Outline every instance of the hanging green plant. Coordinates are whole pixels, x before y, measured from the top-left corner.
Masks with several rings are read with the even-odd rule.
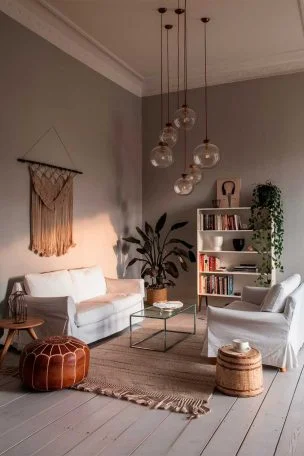
[[[175,283],[170,277],[174,279],[179,278],[179,270],[176,264],[179,264],[182,270],[188,271],[188,262],[196,262],[196,257],[192,250],[194,246],[179,238],[169,237],[172,233],[188,224],[187,221],[173,224],[163,236],[162,231],[166,222],[167,215],[165,212],[157,222],[154,229],[149,223],[145,222],[144,231],[139,227],[135,227],[140,237],[131,237],[123,238],[124,241],[137,245],[136,251],[141,254],[141,258],[135,257],[128,263],[127,267],[131,266],[137,262],[141,262],[142,266],[141,271],[141,277],[145,279],[145,284],[146,288],[155,289],[161,289],[175,285]]]
[[[271,282],[271,273],[273,268],[283,272],[283,266],[281,260],[283,251],[284,221],[281,193],[281,189],[267,180],[266,183],[256,185],[253,191],[251,208],[250,227],[253,231],[253,235],[252,240],[254,249],[261,255],[261,263],[259,269],[260,274],[257,280],[260,285],[269,286]]]

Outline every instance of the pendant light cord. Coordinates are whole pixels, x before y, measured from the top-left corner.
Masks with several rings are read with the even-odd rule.
[[[185,129],[184,134],[184,171],[186,174],[187,170],[187,132]]]
[[[176,14],[178,15],[177,32],[177,109],[179,109],[180,105],[180,14]],[[178,0],[178,11],[180,8],[180,1]]]
[[[169,65],[169,29],[167,28],[167,69],[167,121],[169,124],[170,120],[170,75],[169,70],[170,72]]]
[[[160,56],[161,54],[161,65],[160,63],[161,71],[161,108],[160,121],[161,125],[160,126],[160,130],[162,130],[163,126],[163,14],[161,14],[161,40],[160,38],[161,51]]]
[[[204,94],[205,102],[205,140],[208,140],[208,107],[207,88],[207,22],[204,22],[204,62],[205,68],[204,72],[205,84]]]
[[[187,105],[187,0],[185,0],[184,22],[184,104]]]

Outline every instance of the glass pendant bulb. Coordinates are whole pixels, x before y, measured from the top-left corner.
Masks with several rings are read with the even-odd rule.
[[[196,119],[196,114],[194,110],[188,107],[185,103],[182,107],[175,112],[174,121],[175,126],[180,129],[188,131],[192,129],[195,123]]]
[[[195,185],[199,183],[202,180],[203,176],[202,170],[200,169],[198,165],[192,164],[190,166],[190,173],[188,174],[188,178],[192,181],[193,185]]]
[[[181,178],[177,179],[174,185],[174,190],[176,194],[181,195],[189,195],[193,190],[193,184],[191,180],[188,175],[184,173]]]
[[[209,142],[209,140],[204,140],[204,142],[195,148],[193,154],[194,163],[202,168],[213,168],[218,163],[220,159],[220,155],[219,148],[215,145]]]
[[[178,133],[176,129],[172,125],[172,123],[168,122],[165,127],[161,130],[159,138],[160,141],[163,142],[167,143],[168,147],[172,148],[176,145],[178,138]]]
[[[173,155],[172,151],[168,146],[166,142],[160,141],[156,147],[152,149],[151,153],[150,154],[150,160],[152,165],[159,168],[166,168],[170,166],[173,162]]]

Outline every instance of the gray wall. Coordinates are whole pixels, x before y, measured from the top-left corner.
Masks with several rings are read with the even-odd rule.
[[[143,102],[143,220],[154,222],[162,212],[167,211],[172,221],[189,220],[191,224],[182,232],[189,242],[196,243],[196,207],[210,207],[211,201],[215,196],[215,183],[217,178],[238,177],[242,178],[241,205],[250,204],[253,186],[257,183],[262,183],[269,179],[280,187],[283,195],[285,222],[285,237],[283,262],[285,267],[285,276],[293,272],[300,272],[304,278],[304,264],[302,256],[304,249],[303,227],[304,221],[304,201],[304,73],[268,78],[210,87],[209,92],[209,107],[210,139],[219,146],[221,153],[221,160],[217,168],[204,171],[204,179],[189,197],[178,197],[173,190],[173,184],[183,170],[183,150],[181,146],[182,141],[174,148],[175,162],[171,168],[160,170],[152,167],[149,162],[149,153],[156,143],[159,130],[159,97],[146,97]],[[198,123],[188,135],[188,159],[191,160],[192,152],[195,146],[201,142],[204,136],[202,112],[203,105],[202,90],[196,89],[189,92],[189,105],[194,108],[199,115]],[[183,273],[172,296],[187,298],[193,297],[196,292],[195,265],[189,273]]]
[[[115,256],[115,245],[124,232],[133,231],[136,224],[140,224],[142,214],[141,183],[141,100],[78,62],[0,12],[0,152],[1,156],[0,177],[0,301],[4,299],[9,279],[20,276],[27,272],[36,272],[100,264],[108,276],[122,275],[124,258]],[[40,258],[29,250],[29,213],[30,195],[29,174],[26,166],[17,162],[16,158],[23,155],[44,132],[53,125],[56,127],[69,151],[75,164],[84,174],[74,179],[74,236],[77,246],[63,257]],[[53,157],[40,157],[46,161]]]

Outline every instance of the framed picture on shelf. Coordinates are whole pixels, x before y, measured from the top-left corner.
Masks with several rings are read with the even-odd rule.
[[[240,202],[241,178],[227,178],[225,179],[217,179],[217,198],[220,202],[220,208],[238,207],[240,206]]]

